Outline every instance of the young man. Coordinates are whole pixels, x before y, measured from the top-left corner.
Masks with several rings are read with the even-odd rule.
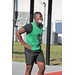
[[[42,49],[41,48],[41,44],[43,29],[43,23],[42,25],[43,18],[41,13],[39,12],[35,12],[34,15],[34,20],[36,21],[29,23],[31,24],[28,24],[23,27],[16,32],[17,37],[22,44],[23,44],[25,48],[25,52],[26,64],[26,71],[25,75],[31,75],[31,73],[33,66],[34,62],[38,65],[39,69],[39,71],[37,75],[44,75],[45,67],[44,55]],[[26,43],[24,42],[21,36],[22,33],[26,32],[27,32],[26,37]]]

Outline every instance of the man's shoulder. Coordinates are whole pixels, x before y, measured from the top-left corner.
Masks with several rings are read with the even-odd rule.
[[[28,33],[31,33],[32,31],[32,24],[28,23],[30,24],[25,24],[27,25],[23,26],[24,30]]]
[[[24,25],[26,26],[32,26],[32,24],[30,23],[28,24]]]
[[[32,24],[29,23],[29,24],[24,25],[23,28],[28,28],[32,27]]]
[[[28,29],[32,27],[32,23],[31,25],[30,23],[23,26],[24,29]]]

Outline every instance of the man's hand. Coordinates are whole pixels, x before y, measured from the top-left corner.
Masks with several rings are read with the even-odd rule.
[[[27,48],[28,49],[33,49],[31,48],[32,46],[33,45],[26,44],[23,46]]]

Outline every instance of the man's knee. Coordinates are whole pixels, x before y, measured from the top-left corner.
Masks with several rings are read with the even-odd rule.
[[[28,72],[31,72],[32,66],[27,66],[27,68],[26,68]]]
[[[45,70],[45,66],[43,65],[39,67],[39,70],[44,71]]]

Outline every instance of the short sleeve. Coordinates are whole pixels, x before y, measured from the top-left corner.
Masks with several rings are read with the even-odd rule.
[[[32,32],[32,24],[27,24],[24,26],[23,27],[25,31],[25,32],[30,33]]]

